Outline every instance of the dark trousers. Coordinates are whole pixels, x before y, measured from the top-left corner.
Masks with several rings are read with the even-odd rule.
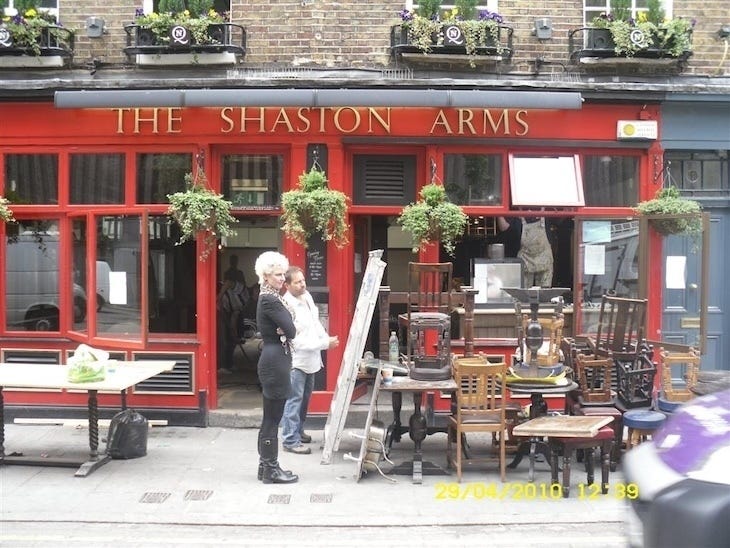
[[[279,424],[283,415],[286,399],[271,399],[263,396],[263,416],[259,434],[259,439],[277,439]]]

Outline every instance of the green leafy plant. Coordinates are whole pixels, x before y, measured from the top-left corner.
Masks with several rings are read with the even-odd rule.
[[[226,15],[216,12],[213,8],[213,0],[195,0],[188,2],[187,9],[184,1],[179,0],[161,0],[158,7],[158,11],[146,14],[142,10],[138,9],[135,14],[135,22],[140,28],[149,30],[153,33],[158,44],[165,45],[170,43],[170,32],[173,27],[180,26],[187,28],[196,44],[216,44],[221,42],[211,36],[209,29],[210,25],[220,24],[227,21]]]
[[[37,7],[35,0],[15,1],[15,14],[10,16],[5,9],[0,9],[0,26],[4,28],[12,41],[12,48],[25,49],[32,55],[39,56],[44,43],[53,42],[55,46],[71,49],[74,32],[63,27],[58,23],[56,17],[50,13]]]
[[[591,27],[599,29],[607,29],[611,34],[614,44],[615,53],[620,56],[631,57],[650,48],[656,48],[673,57],[681,57],[691,50],[691,38],[695,21],[679,18],[665,19],[665,13],[659,0],[650,0],[647,4],[647,10],[639,13],[636,19],[631,18],[630,4],[625,0],[614,0],[611,4],[612,11],[608,13],[602,13],[591,21]]]
[[[348,243],[347,233],[349,228],[346,220],[347,214],[347,196],[342,192],[328,188],[328,180],[324,172],[313,167],[309,172],[304,172],[299,176],[298,189],[291,190],[283,193],[281,198],[283,223],[282,230],[291,238],[307,248],[309,238],[319,233],[324,241],[333,241],[337,247],[342,247]]]
[[[692,217],[674,218],[653,218],[649,220],[650,224],[660,233],[665,235],[686,233],[691,234],[699,234],[702,230],[702,224],[700,216],[701,210],[700,204],[693,200],[683,198],[677,188],[672,186],[663,188],[658,191],[654,199],[641,202],[634,209],[641,215],[663,216],[678,215],[688,215]]]
[[[166,195],[170,204],[167,212],[179,225],[181,233],[177,246],[195,238],[197,234],[203,233],[204,247],[199,260],[205,260],[216,246],[218,238],[234,235],[235,231],[230,227],[237,221],[231,214],[232,203],[219,194],[207,188],[207,180],[202,169],[198,169],[195,176],[190,173],[185,175],[187,190]]]
[[[411,232],[412,248],[414,253],[429,244],[439,240],[448,254],[453,255],[456,241],[463,235],[467,227],[468,217],[463,211],[461,207],[448,201],[445,189],[442,185],[433,183],[423,186],[420,192],[420,200],[405,207],[397,220],[404,231]]]
[[[401,28],[407,32],[409,43],[419,49],[425,54],[431,52],[434,46],[442,46],[444,42],[443,25],[453,25],[458,27],[464,35],[464,45],[466,56],[475,57],[478,47],[483,46],[488,43],[493,46],[499,55],[505,50],[500,41],[500,25],[504,22],[502,16],[497,13],[486,10],[481,10],[477,13],[476,7],[477,2],[470,0],[461,0],[455,3],[455,7],[450,10],[441,10],[441,2],[438,0],[433,2],[420,3],[417,11],[403,10],[399,13],[401,20]]]
[[[10,222],[16,222],[12,211],[9,206],[10,205],[10,201],[4,197],[0,196],[0,220],[7,223]]]

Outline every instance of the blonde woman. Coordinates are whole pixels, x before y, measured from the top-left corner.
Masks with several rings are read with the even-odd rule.
[[[263,347],[257,366],[257,370],[263,393],[263,416],[258,438],[259,463],[258,478],[265,483],[292,483],[298,481],[298,476],[280,468],[278,461],[278,428],[291,387],[290,374],[292,364],[291,343],[295,336],[296,332],[292,313],[283,299],[281,294],[286,272],[289,266],[287,258],[278,252],[268,251],[261,254],[256,260],[255,269],[260,285],[260,294],[258,299],[256,316],[258,328],[263,340]]]

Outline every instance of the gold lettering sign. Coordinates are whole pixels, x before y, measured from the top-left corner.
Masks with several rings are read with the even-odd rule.
[[[392,109],[388,107],[368,107],[364,108],[348,107],[302,107],[297,109],[254,107],[223,107],[217,110],[218,129],[221,134],[265,134],[269,133],[290,134],[326,133],[355,134],[392,134],[394,125],[393,115],[397,112],[406,134],[417,130],[411,117],[411,109]],[[438,109],[430,122],[424,120],[423,130],[431,135],[486,136],[506,137],[528,135],[527,110],[497,109]],[[154,134],[178,134],[183,132],[185,109],[178,107],[156,108],[119,108],[111,109],[116,115],[116,133],[121,134],[139,134],[145,131]],[[214,111],[204,109],[205,113]]]

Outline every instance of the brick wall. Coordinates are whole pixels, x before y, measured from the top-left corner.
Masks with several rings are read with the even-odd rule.
[[[275,63],[280,65],[332,68],[380,69],[393,64],[389,52],[389,34],[391,25],[399,23],[398,12],[405,4],[397,0],[366,2],[359,0],[272,0],[268,2],[253,0],[232,0],[232,21],[244,25],[248,34],[248,52],[243,66],[259,67]],[[500,12],[514,31],[515,53],[511,67],[499,67],[500,72],[531,74],[535,69],[535,58],[544,59],[543,72],[560,72],[574,69],[568,65],[568,33],[570,29],[582,26],[582,0],[565,0],[559,3],[552,0],[500,0]],[[75,64],[82,65],[95,58],[106,64],[119,64],[127,62],[121,50],[125,44],[124,23],[132,21],[136,7],[141,7],[141,1],[119,0],[102,3],[98,0],[61,1],[61,19],[67,27],[78,29]],[[723,60],[724,43],[716,37],[721,25],[730,23],[727,13],[727,0],[675,0],[674,15],[697,19],[694,36],[694,52],[684,73],[695,75],[730,75],[730,55]],[[84,23],[87,16],[103,16],[108,31],[101,39],[86,38]],[[553,28],[553,39],[539,40],[531,34],[535,18],[550,17]]]

